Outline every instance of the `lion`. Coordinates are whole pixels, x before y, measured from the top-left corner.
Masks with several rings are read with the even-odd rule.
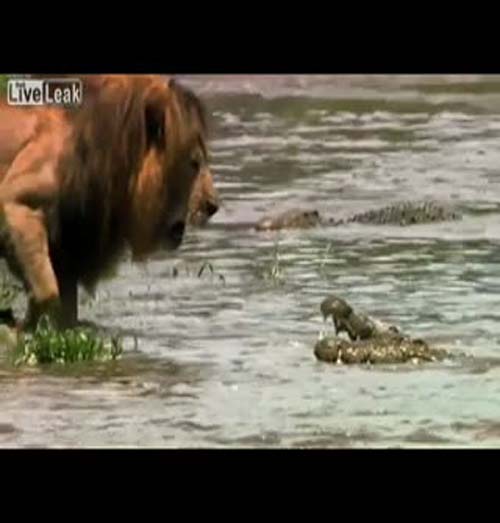
[[[209,173],[206,118],[203,106],[194,93],[174,80],[155,76],[114,76],[83,76],[83,104],[73,110],[50,107],[10,107],[0,100],[0,246],[11,271],[21,279],[28,294],[28,308],[23,327],[32,328],[43,314],[48,314],[58,328],[77,324],[77,286],[81,283],[90,293],[118,262],[126,249],[130,249],[133,261],[145,260],[158,249],[175,250],[182,244],[191,196],[200,173]]]

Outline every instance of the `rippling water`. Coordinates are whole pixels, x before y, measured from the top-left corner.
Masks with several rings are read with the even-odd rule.
[[[158,256],[145,266],[122,265],[116,278],[102,285],[94,301],[82,296],[82,317],[137,337],[138,345],[129,344],[124,359],[114,364],[60,369],[13,370],[6,364],[0,366],[0,444],[7,446],[243,446],[257,447],[420,446],[495,446],[500,443],[500,199],[500,77],[311,77],[184,77],[203,96],[212,116],[212,164],[224,206],[207,228],[189,231],[185,243],[174,257]],[[322,325],[318,303],[331,291],[345,297],[355,306],[436,343],[473,356],[459,361],[422,366],[348,367],[316,362],[312,350]],[[295,206],[315,208],[327,215],[339,216],[401,200],[431,198],[451,203],[465,213],[462,221],[433,225],[402,227],[348,225],[343,227],[261,234],[237,225]],[[277,261],[282,275],[278,281],[263,277]],[[210,261],[216,274],[195,275],[204,261]],[[171,277],[174,266],[179,268],[179,278]]]

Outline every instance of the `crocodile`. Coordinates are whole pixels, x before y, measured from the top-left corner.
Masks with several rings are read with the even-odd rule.
[[[331,315],[334,325],[336,335],[346,331],[351,341],[362,340],[389,335],[401,335],[400,331],[396,326],[387,324],[379,320],[374,319],[363,313],[355,312],[351,306],[343,299],[335,295],[331,295],[324,299],[320,306],[324,321]]]
[[[324,218],[317,210],[301,209],[291,209],[273,217],[265,216],[254,226],[257,231],[265,231],[298,228],[304,229],[321,226],[339,226],[351,223],[382,225],[397,225],[401,226],[461,220],[461,213],[447,205],[430,200],[423,201],[405,201],[362,212],[343,218]]]
[[[333,363],[340,362],[348,364],[359,364],[364,363],[379,364],[383,363],[390,364],[411,362],[439,361],[451,356],[446,350],[429,345],[425,340],[402,333],[398,327],[382,322],[363,313],[356,312],[345,300],[337,296],[330,295],[319,306],[325,322],[331,315],[335,329],[335,336],[329,336],[323,337],[315,344],[314,353],[318,360]],[[349,340],[338,336],[343,332],[347,333]]]

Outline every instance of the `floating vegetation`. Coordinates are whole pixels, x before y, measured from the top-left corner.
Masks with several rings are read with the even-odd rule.
[[[121,338],[113,336],[107,337],[101,335],[92,329],[80,327],[72,329],[60,330],[55,329],[48,318],[44,316],[40,320],[34,332],[19,334],[17,343],[13,352],[15,365],[25,364],[29,365],[59,363],[65,364],[86,361],[109,361],[118,359],[124,350]]]

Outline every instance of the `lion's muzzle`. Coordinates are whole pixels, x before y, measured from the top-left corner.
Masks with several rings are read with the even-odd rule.
[[[204,210],[208,218],[212,217],[212,216],[218,212],[219,208],[219,204],[218,200],[213,199],[205,201]]]
[[[210,218],[217,213],[220,207],[219,200],[217,199],[207,199],[199,205],[195,212],[190,212],[188,218],[188,224],[196,226],[201,226],[206,225]]]

